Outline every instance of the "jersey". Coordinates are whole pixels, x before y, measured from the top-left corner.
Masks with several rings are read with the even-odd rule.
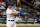
[[[14,20],[15,18],[15,16],[10,14],[13,12],[11,9],[7,8],[6,12],[7,16],[7,20]]]

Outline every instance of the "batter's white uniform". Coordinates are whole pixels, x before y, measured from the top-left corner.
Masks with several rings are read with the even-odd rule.
[[[8,21],[9,20],[15,20],[15,16],[10,14],[13,12],[11,9],[7,8],[6,13],[7,14],[7,27],[16,27],[16,22],[14,21]],[[14,9],[14,11],[15,11],[15,10]]]

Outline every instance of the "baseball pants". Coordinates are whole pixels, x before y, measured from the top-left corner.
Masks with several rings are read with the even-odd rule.
[[[14,21],[7,21],[7,27],[16,27],[16,22]]]

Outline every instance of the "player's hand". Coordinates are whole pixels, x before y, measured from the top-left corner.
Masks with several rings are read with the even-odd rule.
[[[25,12],[24,14],[26,14]]]

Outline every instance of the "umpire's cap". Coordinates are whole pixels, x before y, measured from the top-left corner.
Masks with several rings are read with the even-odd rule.
[[[6,3],[7,8],[9,5],[13,5],[10,3]]]

